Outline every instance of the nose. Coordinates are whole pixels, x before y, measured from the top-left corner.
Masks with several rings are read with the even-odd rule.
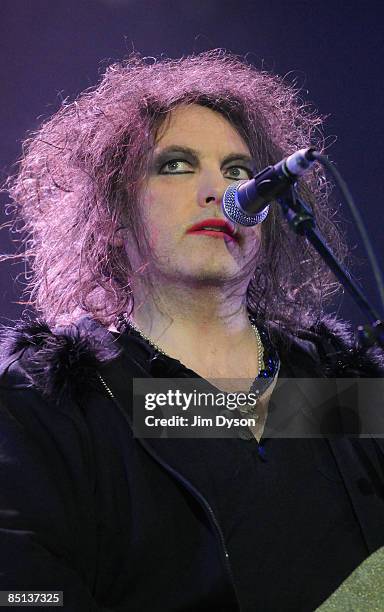
[[[207,172],[202,175],[201,176],[198,187],[197,197],[199,206],[203,207],[203,208],[213,204],[221,205],[224,192],[227,186],[228,181],[225,180],[220,172]]]

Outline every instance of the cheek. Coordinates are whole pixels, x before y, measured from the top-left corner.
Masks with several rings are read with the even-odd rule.
[[[154,182],[146,188],[142,201],[143,220],[146,228],[146,233],[149,244],[154,250],[159,250],[163,251],[171,248],[175,241],[179,240],[182,233],[182,228],[188,224],[187,218],[189,209],[186,205],[186,196],[183,189],[182,193],[179,187],[173,184],[159,185]]]
[[[156,248],[160,241],[160,230],[156,225],[152,227],[148,237],[149,238],[149,242],[150,248],[155,249],[157,249]]]
[[[143,219],[145,226],[146,235],[149,247],[154,253],[161,254],[168,250],[172,243],[174,238],[175,230],[174,224],[177,223],[177,219],[173,218],[170,212],[169,201],[167,197],[165,202],[158,193],[148,191],[143,204]]]
[[[257,251],[259,251],[262,241],[262,224],[259,224],[253,228],[254,232],[254,239]]]
[[[248,237],[249,238],[248,243],[250,251],[251,251],[255,254],[258,252],[261,246],[262,236],[261,224],[250,228],[248,228],[247,233],[249,232]]]
[[[156,245],[159,239],[160,234],[159,223],[159,218],[161,218],[159,214],[159,196],[148,189],[146,192],[142,202],[142,215],[148,240],[151,247]]]

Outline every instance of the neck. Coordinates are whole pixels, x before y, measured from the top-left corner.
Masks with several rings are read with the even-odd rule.
[[[245,298],[245,292],[233,287],[202,286],[186,287],[179,283],[174,285],[168,283],[153,291],[143,290],[135,292],[135,307],[131,317],[133,323],[165,352],[181,361],[190,368],[202,372],[229,372],[236,359],[243,364],[247,357],[249,361],[246,374],[257,371],[258,359],[255,335],[249,320]]]
[[[135,307],[131,317],[134,323],[145,333],[160,340],[166,334],[175,334],[176,331],[184,337],[196,332],[208,334],[207,338],[215,339],[220,330],[226,333],[222,335],[232,337],[249,325],[245,296],[232,288],[227,288],[210,286],[184,287],[179,284],[172,285],[168,284],[166,288],[162,287],[153,292],[147,290],[140,293],[139,299],[135,296]]]

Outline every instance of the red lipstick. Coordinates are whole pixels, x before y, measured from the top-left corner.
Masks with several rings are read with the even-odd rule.
[[[232,224],[228,221],[223,219],[215,218],[209,218],[201,221],[188,228],[187,232],[188,234],[193,233],[210,236],[216,238],[223,238],[227,236],[234,240],[236,239],[235,235],[236,233],[234,224]]]

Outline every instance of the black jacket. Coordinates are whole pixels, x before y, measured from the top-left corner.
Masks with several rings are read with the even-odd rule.
[[[189,372],[177,361],[163,357],[136,336],[124,336],[124,343],[91,319],[84,318],[79,324],[53,333],[44,322],[24,323],[3,332],[0,403],[0,590],[59,590],[64,592],[64,611],[158,611],[239,610],[236,588],[221,526],[210,503],[194,483],[194,466],[200,459],[191,440],[139,440],[133,436],[131,425],[132,378],[188,376]],[[293,377],[383,377],[379,356],[354,349],[343,336],[341,327],[331,327],[328,320],[317,329],[296,334],[288,348],[280,332],[271,332],[285,368],[285,375]],[[347,437],[335,437],[329,442],[358,520],[369,553],[384,545],[383,442],[371,438],[354,440]]]

